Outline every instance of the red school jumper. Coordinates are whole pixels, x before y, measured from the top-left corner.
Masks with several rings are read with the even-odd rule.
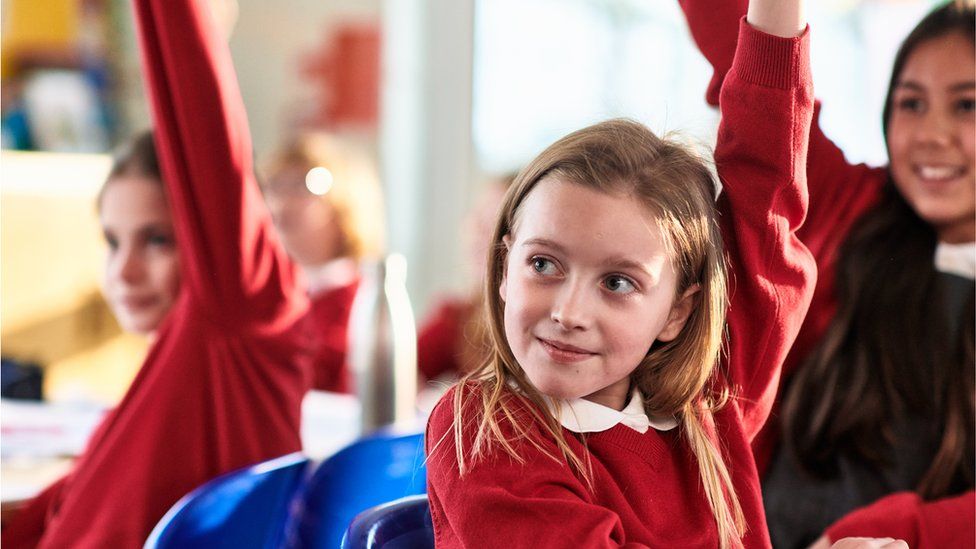
[[[749,528],[741,543],[746,547],[769,547],[758,477],[750,444],[767,417],[778,384],[781,365],[806,312],[815,278],[815,263],[794,233],[806,214],[805,165],[806,141],[813,105],[808,58],[808,34],[787,40],[762,33],[742,22],[736,59],[723,90],[723,117],[714,158],[725,187],[719,204],[726,249],[731,263],[728,358],[724,368],[738,397],[715,415],[715,428]],[[526,461],[523,466],[499,451],[474,465],[459,478],[453,438],[452,391],[435,408],[428,424],[428,488],[437,547],[716,547],[719,543],[716,526],[702,488],[696,461],[679,430],[638,432],[620,424],[602,432],[585,435],[586,449],[572,432],[563,430],[567,441],[578,456],[588,452],[592,465],[593,491],[563,463],[556,463],[523,440],[517,448]],[[529,435],[551,452],[560,453],[538,425],[529,424]]]
[[[819,103],[810,129],[807,171],[810,203],[806,220],[797,234],[815,257],[818,268],[818,279],[808,314],[785,363],[783,373],[785,379],[806,359],[821,340],[836,312],[835,274],[838,251],[856,221],[880,201],[882,189],[888,178],[888,169],[848,164],[842,152],[823,132],[818,123]],[[912,548],[976,547],[976,495],[970,491],[959,496],[927,503],[911,493],[894,494],[845,517],[826,531],[831,540],[852,536],[901,536]],[[694,40],[714,70],[705,98],[713,106],[719,106],[719,94],[736,49],[736,29],[729,23],[746,14],[748,0],[679,0]],[[779,421],[770,421],[753,443],[760,474],[764,472],[778,443]],[[952,532],[949,538],[942,537],[948,532]]]
[[[44,491],[3,534],[4,547],[140,548],[154,525],[180,497],[216,475],[300,449],[300,404],[311,375],[298,359],[300,346],[292,328],[308,310],[303,288],[296,285],[292,265],[280,247],[252,171],[250,136],[227,45],[211,19],[206,2],[187,0],[137,0],[135,8],[161,166],[174,222],[182,269],[181,293],[161,327],[141,369],[121,403],[105,418],[70,474]]]
[[[346,393],[354,392],[353,376],[347,364],[349,322],[353,303],[360,284],[358,279],[348,284],[310,294],[311,306],[305,328],[308,332],[308,346],[312,354],[313,387],[318,390]]]

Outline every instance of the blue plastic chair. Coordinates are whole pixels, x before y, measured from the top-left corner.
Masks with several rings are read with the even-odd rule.
[[[145,549],[188,548],[265,548],[280,547],[284,542],[289,518],[294,516],[293,505],[300,502],[300,492],[307,475],[309,460],[300,453],[293,453],[222,475],[197,488],[179,500],[156,525],[144,545]]]
[[[369,509],[357,515],[349,527],[342,541],[341,549],[434,549],[434,535],[427,495],[420,495],[407,497]]]
[[[423,437],[421,433],[402,435],[389,431],[381,431],[353,443],[326,460],[319,466],[306,486],[303,505],[297,525],[297,537],[300,547],[314,549],[334,549],[340,545],[344,533],[357,514],[372,507],[407,496],[426,493],[426,470],[424,464]]]

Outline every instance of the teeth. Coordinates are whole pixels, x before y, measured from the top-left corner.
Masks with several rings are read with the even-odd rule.
[[[936,180],[945,180],[953,178],[957,176],[961,173],[960,169],[955,167],[941,166],[918,166],[918,173],[923,179]]]

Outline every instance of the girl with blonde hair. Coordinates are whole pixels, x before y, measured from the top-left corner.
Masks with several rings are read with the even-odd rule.
[[[310,312],[305,325],[313,373],[313,387],[322,390],[344,392],[352,390],[350,375],[346,365],[348,326],[352,305],[360,284],[359,268],[361,260],[378,260],[383,254],[384,219],[382,193],[373,165],[367,156],[349,143],[322,132],[304,132],[289,141],[277,151],[267,167],[268,176],[262,186],[276,229],[289,256],[303,271],[311,304]]]
[[[724,190],[716,213],[714,181],[704,160],[672,140],[658,138],[642,125],[615,119],[570,134],[546,149],[520,173],[502,204],[488,261],[486,299],[492,349],[482,367],[463,378],[434,409],[427,427],[429,495],[437,546],[582,547],[767,547],[769,542],[750,442],[767,417],[782,362],[803,319],[815,279],[814,261],[794,235],[806,212],[805,144],[813,107],[808,64],[808,40],[797,3],[758,3],[742,26],[736,61],[723,88],[723,116],[715,157]],[[754,116],[757,105],[764,105],[764,116]]]

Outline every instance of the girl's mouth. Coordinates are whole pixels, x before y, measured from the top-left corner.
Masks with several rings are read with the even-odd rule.
[[[946,184],[955,180],[964,175],[965,169],[960,166],[954,166],[942,164],[914,164],[913,171],[924,183],[934,185]]]
[[[597,354],[584,349],[560,342],[541,338],[537,339],[553,361],[563,363],[575,363],[589,358]]]

